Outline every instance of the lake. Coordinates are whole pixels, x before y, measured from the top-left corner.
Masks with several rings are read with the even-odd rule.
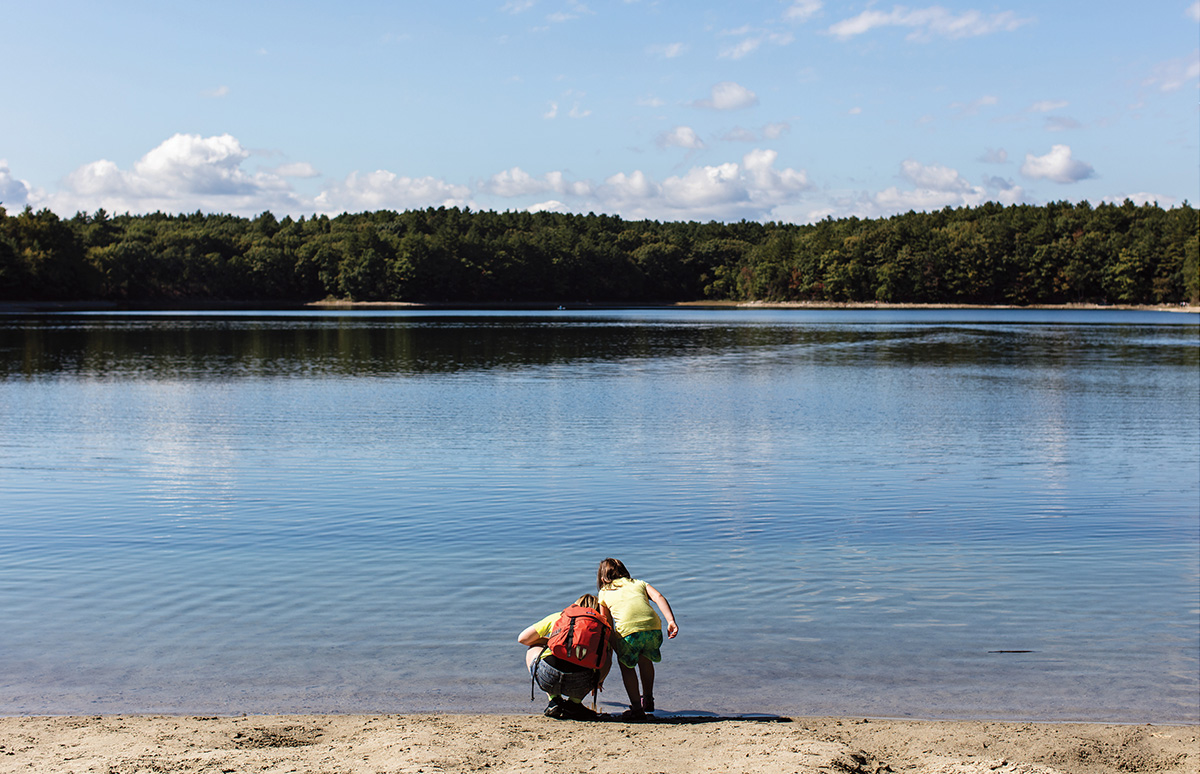
[[[0,714],[391,712],[536,713],[517,633],[593,588],[597,562],[612,555],[668,596],[682,631],[664,646],[655,697],[662,712],[1200,723],[1200,315],[1132,311],[623,309],[619,310],[0,314]],[[601,704],[619,711],[625,694],[613,674]]]

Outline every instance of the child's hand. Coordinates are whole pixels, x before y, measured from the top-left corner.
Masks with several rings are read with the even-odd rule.
[[[671,639],[675,637],[679,630],[678,625],[673,621],[668,624],[667,629],[668,639]]]

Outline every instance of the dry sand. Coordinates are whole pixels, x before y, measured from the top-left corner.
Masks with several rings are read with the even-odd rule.
[[[219,717],[131,716],[0,718],[0,772],[134,774],[268,772],[386,773],[487,772],[582,772],[648,774],[767,772],[862,774],[884,772],[924,772],[928,774],[1111,774],[1130,772],[1200,772],[1200,727],[1178,726],[809,719],[670,718],[646,724],[553,720],[539,716],[473,715],[310,715]]]

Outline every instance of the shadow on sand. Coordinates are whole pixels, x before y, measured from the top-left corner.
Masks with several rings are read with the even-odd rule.
[[[766,723],[792,722],[791,717],[769,714],[750,713],[733,715],[722,715],[701,711],[681,711],[679,712],[659,712],[655,714],[647,714],[644,718],[636,720],[625,720],[619,714],[600,714],[595,718],[595,722],[612,722],[638,724],[679,725],[687,725],[728,722],[743,722]]]

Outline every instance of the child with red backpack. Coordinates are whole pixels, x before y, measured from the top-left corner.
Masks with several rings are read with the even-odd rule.
[[[526,661],[532,680],[548,694],[549,702],[544,712],[547,717],[584,720],[596,718],[596,711],[583,706],[582,700],[589,693],[593,693],[593,702],[611,666],[611,648],[615,635],[611,617],[601,607],[595,595],[586,594],[560,613],[553,613],[521,632],[517,641],[527,646]]]

